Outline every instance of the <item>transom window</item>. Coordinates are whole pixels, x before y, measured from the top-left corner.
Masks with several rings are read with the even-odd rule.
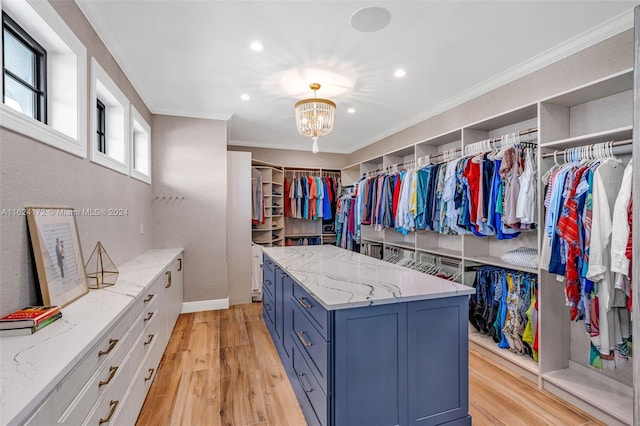
[[[9,16],[4,11],[2,15],[3,33],[2,31],[3,59],[3,102],[8,106],[44,123],[47,123],[46,74],[46,50],[38,43]]]

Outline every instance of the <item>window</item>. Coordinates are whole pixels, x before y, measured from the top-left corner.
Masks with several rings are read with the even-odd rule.
[[[131,136],[132,144],[132,151],[131,155],[132,161],[131,171],[130,175],[135,178],[147,183],[151,183],[151,130],[150,126],[133,106],[131,106],[131,126],[132,132]]]
[[[86,48],[48,1],[13,0],[0,2],[3,17],[2,48],[3,69],[2,82],[2,101],[0,105],[0,126],[81,157],[87,157],[87,69]]]
[[[92,57],[91,64],[92,83],[91,87],[92,103],[96,109],[91,120],[92,134],[96,135],[96,140],[91,143],[91,155],[90,159],[94,162],[122,173],[129,175],[130,141],[131,136],[129,132],[130,127],[129,108],[129,101],[123,93],[99,64],[96,59]]]
[[[7,14],[3,12],[2,17],[3,31],[2,35],[3,57],[3,102],[10,107],[46,124],[46,50],[39,44]]]
[[[106,108],[103,102],[102,103],[98,98],[97,103],[97,140],[97,148],[99,152],[106,154],[106,129],[105,131],[106,123]]]

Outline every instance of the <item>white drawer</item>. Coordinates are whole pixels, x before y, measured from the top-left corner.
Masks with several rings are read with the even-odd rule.
[[[129,312],[130,318],[134,319],[145,309],[150,309],[151,304],[156,304],[159,298],[163,294],[161,290],[163,290],[162,284],[164,279],[163,277],[159,277],[143,291],[140,293]]]
[[[49,395],[49,396],[40,406],[37,410],[24,424],[26,426],[51,426],[51,420],[57,417],[57,413],[59,408],[57,402],[58,396],[56,390]]]
[[[147,321],[138,336],[132,335],[131,362],[137,368],[150,350],[160,339],[160,333],[162,322],[160,317],[161,313],[159,310],[154,311],[151,319]],[[143,313],[140,321],[144,323],[144,319],[148,317]]]
[[[129,396],[127,403],[136,417],[133,419],[132,424],[136,420],[139,413],[142,407],[148,392],[157,372],[158,365],[164,349],[160,346],[159,342],[155,342],[151,348],[149,348],[149,353],[140,366],[131,384]]]
[[[115,420],[118,415],[130,384],[131,370],[133,367],[131,363],[130,357],[126,357],[123,364],[122,371],[114,379],[111,385],[95,404],[93,409],[85,419],[83,425],[101,426],[116,425]]]
[[[54,418],[59,418],[71,402],[96,372],[110,357],[114,353],[124,346],[122,340],[125,333],[129,327],[128,315],[124,315],[120,320],[110,331],[106,333],[101,341],[89,351],[88,355],[82,359],[74,370],[65,378],[57,389],[58,396],[58,410],[54,413]],[[125,355],[128,349],[128,344],[125,353]]]
[[[126,355],[129,353],[131,336],[128,332],[118,344],[116,349],[112,352],[75,398],[58,420],[58,424],[71,425],[75,425],[80,424],[90,411],[94,405],[113,385],[117,380],[122,380],[122,376],[128,375],[123,369]],[[124,377],[124,381],[129,379]]]

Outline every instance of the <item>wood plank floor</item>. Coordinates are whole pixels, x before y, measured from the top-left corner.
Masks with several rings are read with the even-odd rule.
[[[232,306],[229,310],[203,312],[180,315],[148,395],[137,422],[137,426],[160,425],[204,426],[257,426],[306,425],[304,418],[261,315],[261,303]],[[469,410],[475,425],[603,425],[585,413],[569,405],[547,392],[539,390],[534,384],[495,364],[474,351],[470,351],[469,362],[470,399]]]

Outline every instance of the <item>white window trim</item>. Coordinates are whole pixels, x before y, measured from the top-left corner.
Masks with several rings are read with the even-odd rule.
[[[109,168],[124,174],[129,175],[129,169],[131,146],[131,137],[129,129],[130,117],[129,109],[130,105],[128,99],[99,64],[96,59],[91,57],[91,93],[90,102],[92,114],[91,115],[91,129],[89,141],[90,160],[95,163]],[[96,138],[97,130],[97,114],[95,113],[98,98],[97,89],[97,81],[99,81],[118,102],[123,107],[123,148],[124,162],[120,162],[106,154],[99,152],[97,148]],[[107,142],[109,137],[107,133]]]
[[[87,52],[85,47],[51,5],[46,1],[24,0],[65,43],[77,56],[77,137],[74,138],[57,130],[52,127],[26,115],[7,106],[0,100],[0,126],[24,135],[38,141],[83,158],[87,157],[86,137],[87,133]],[[0,78],[0,91],[2,88],[2,78]],[[4,7],[0,1],[0,6],[4,11]]]
[[[151,158],[151,127],[136,109],[133,105],[130,106],[131,120],[130,127],[131,131],[130,146],[131,146],[130,155],[131,160],[130,176],[146,183],[151,184],[151,167],[152,163]],[[140,126],[142,127],[148,138],[147,149],[147,157],[149,173],[145,174],[133,168],[135,153],[134,138],[135,128],[134,121]]]

